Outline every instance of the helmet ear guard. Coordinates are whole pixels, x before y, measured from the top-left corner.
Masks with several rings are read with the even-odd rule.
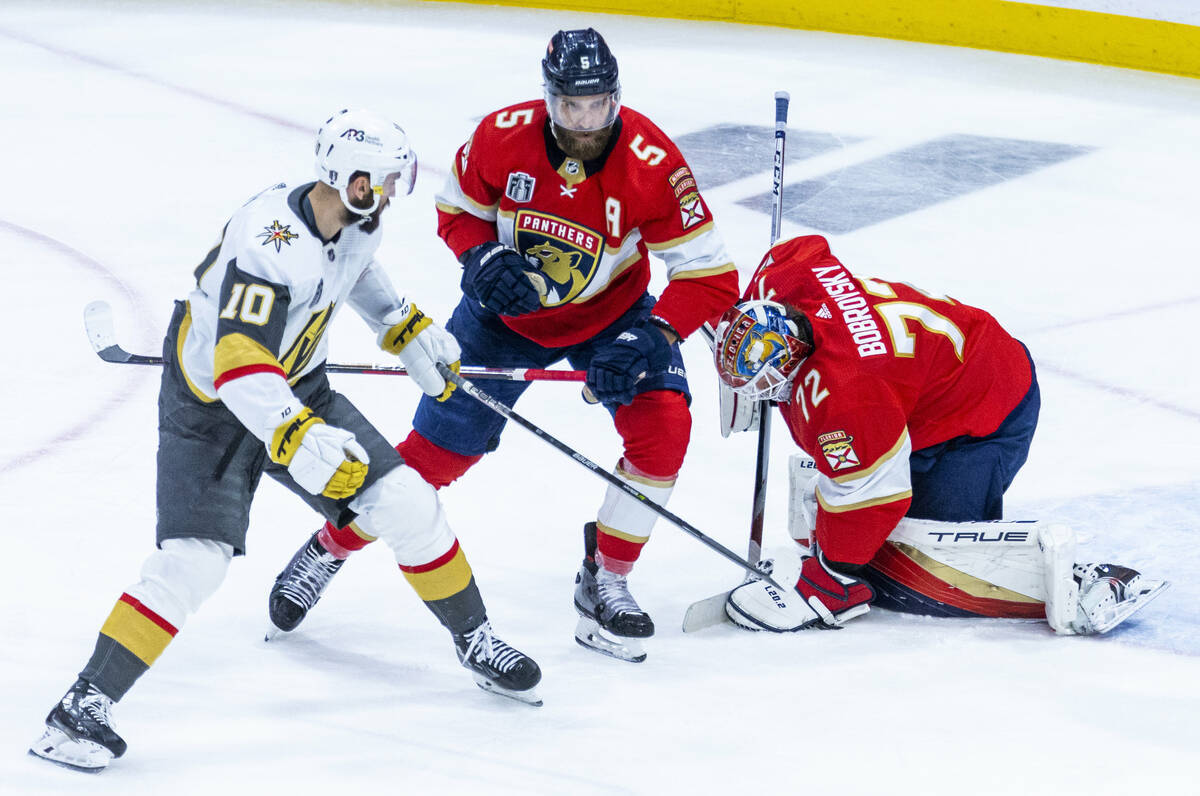
[[[813,350],[811,325],[802,313],[776,301],[745,301],[725,311],[717,326],[714,360],[720,379],[736,392],[747,397],[764,400],[780,400],[787,392],[793,375]]]
[[[329,118],[318,132],[315,149],[317,174],[320,181],[337,190],[345,206],[354,213],[370,217],[390,195],[409,195],[415,184],[417,165],[417,154],[410,148],[405,131],[400,126],[369,111],[344,109]],[[355,207],[349,200],[347,190],[354,176],[360,173],[367,175],[374,198],[370,208]]]

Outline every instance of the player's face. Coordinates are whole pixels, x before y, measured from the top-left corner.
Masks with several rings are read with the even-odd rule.
[[[612,131],[611,127],[600,130],[584,132],[565,130],[555,125],[553,129],[555,139],[564,153],[570,157],[585,161],[595,159],[602,154],[607,144]]]

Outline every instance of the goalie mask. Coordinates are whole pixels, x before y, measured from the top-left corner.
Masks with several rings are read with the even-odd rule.
[[[338,190],[344,205],[354,213],[369,217],[392,195],[410,195],[415,184],[417,161],[416,153],[409,147],[405,131],[398,125],[368,111],[344,109],[327,120],[318,133],[315,150],[317,171],[320,181]],[[364,172],[368,177],[373,195],[373,201],[369,208],[357,207],[351,203],[346,192],[353,176]]]
[[[721,381],[741,395],[758,400],[781,400],[786,395],[792,376],[813,350],[811,327],[803,314],[790,314],[784,306],[776,302],[759,300],[744,302],[726,311],[719,321],[716,331],[715,364]]]

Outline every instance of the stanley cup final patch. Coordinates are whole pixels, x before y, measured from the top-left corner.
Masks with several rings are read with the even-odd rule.
[[[514,172],[509,174],[508,180],[505,192],[506,197],[517,203],[525,203],[531,200],[536,180],[533,176],[522,172]]]
[[[832,470],[836,470],[851,468],[859,465],[860,461],[852,446],[853,437],[841,430],[823,434],[817,437],[817,441]]]

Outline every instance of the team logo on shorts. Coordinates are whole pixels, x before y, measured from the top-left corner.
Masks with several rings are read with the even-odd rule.
[[[264,232],[258,234],[256,237],[263,238],[262,246],[264,246],[274,243],[277,252],[281,251],[283,244],[290,246],[292,240],[297,239],[300,235],[290,232],[290,225],[281,225],[278,220],[274,220],[272,225],[264,227]]]
[[[580,295],[596,275],[604,247],[604,240],[598,233],[569,220],[536,211],[522,210],[515,215],[515,248],[524,255],[525,259],[538,267],[547,284],[547,295],[542,299],[543,306],[552,307],[568,303]]]
[[[525,203],[531,200],[536,181],[535,177],[522,172],[509,173],[505,196],[514,202],[519,203]]]
[[[859,465],[860,461],[852,446],[853,437],[841,430],[819,435],[817,441],[832,470],[837,470],[851,468]]]

